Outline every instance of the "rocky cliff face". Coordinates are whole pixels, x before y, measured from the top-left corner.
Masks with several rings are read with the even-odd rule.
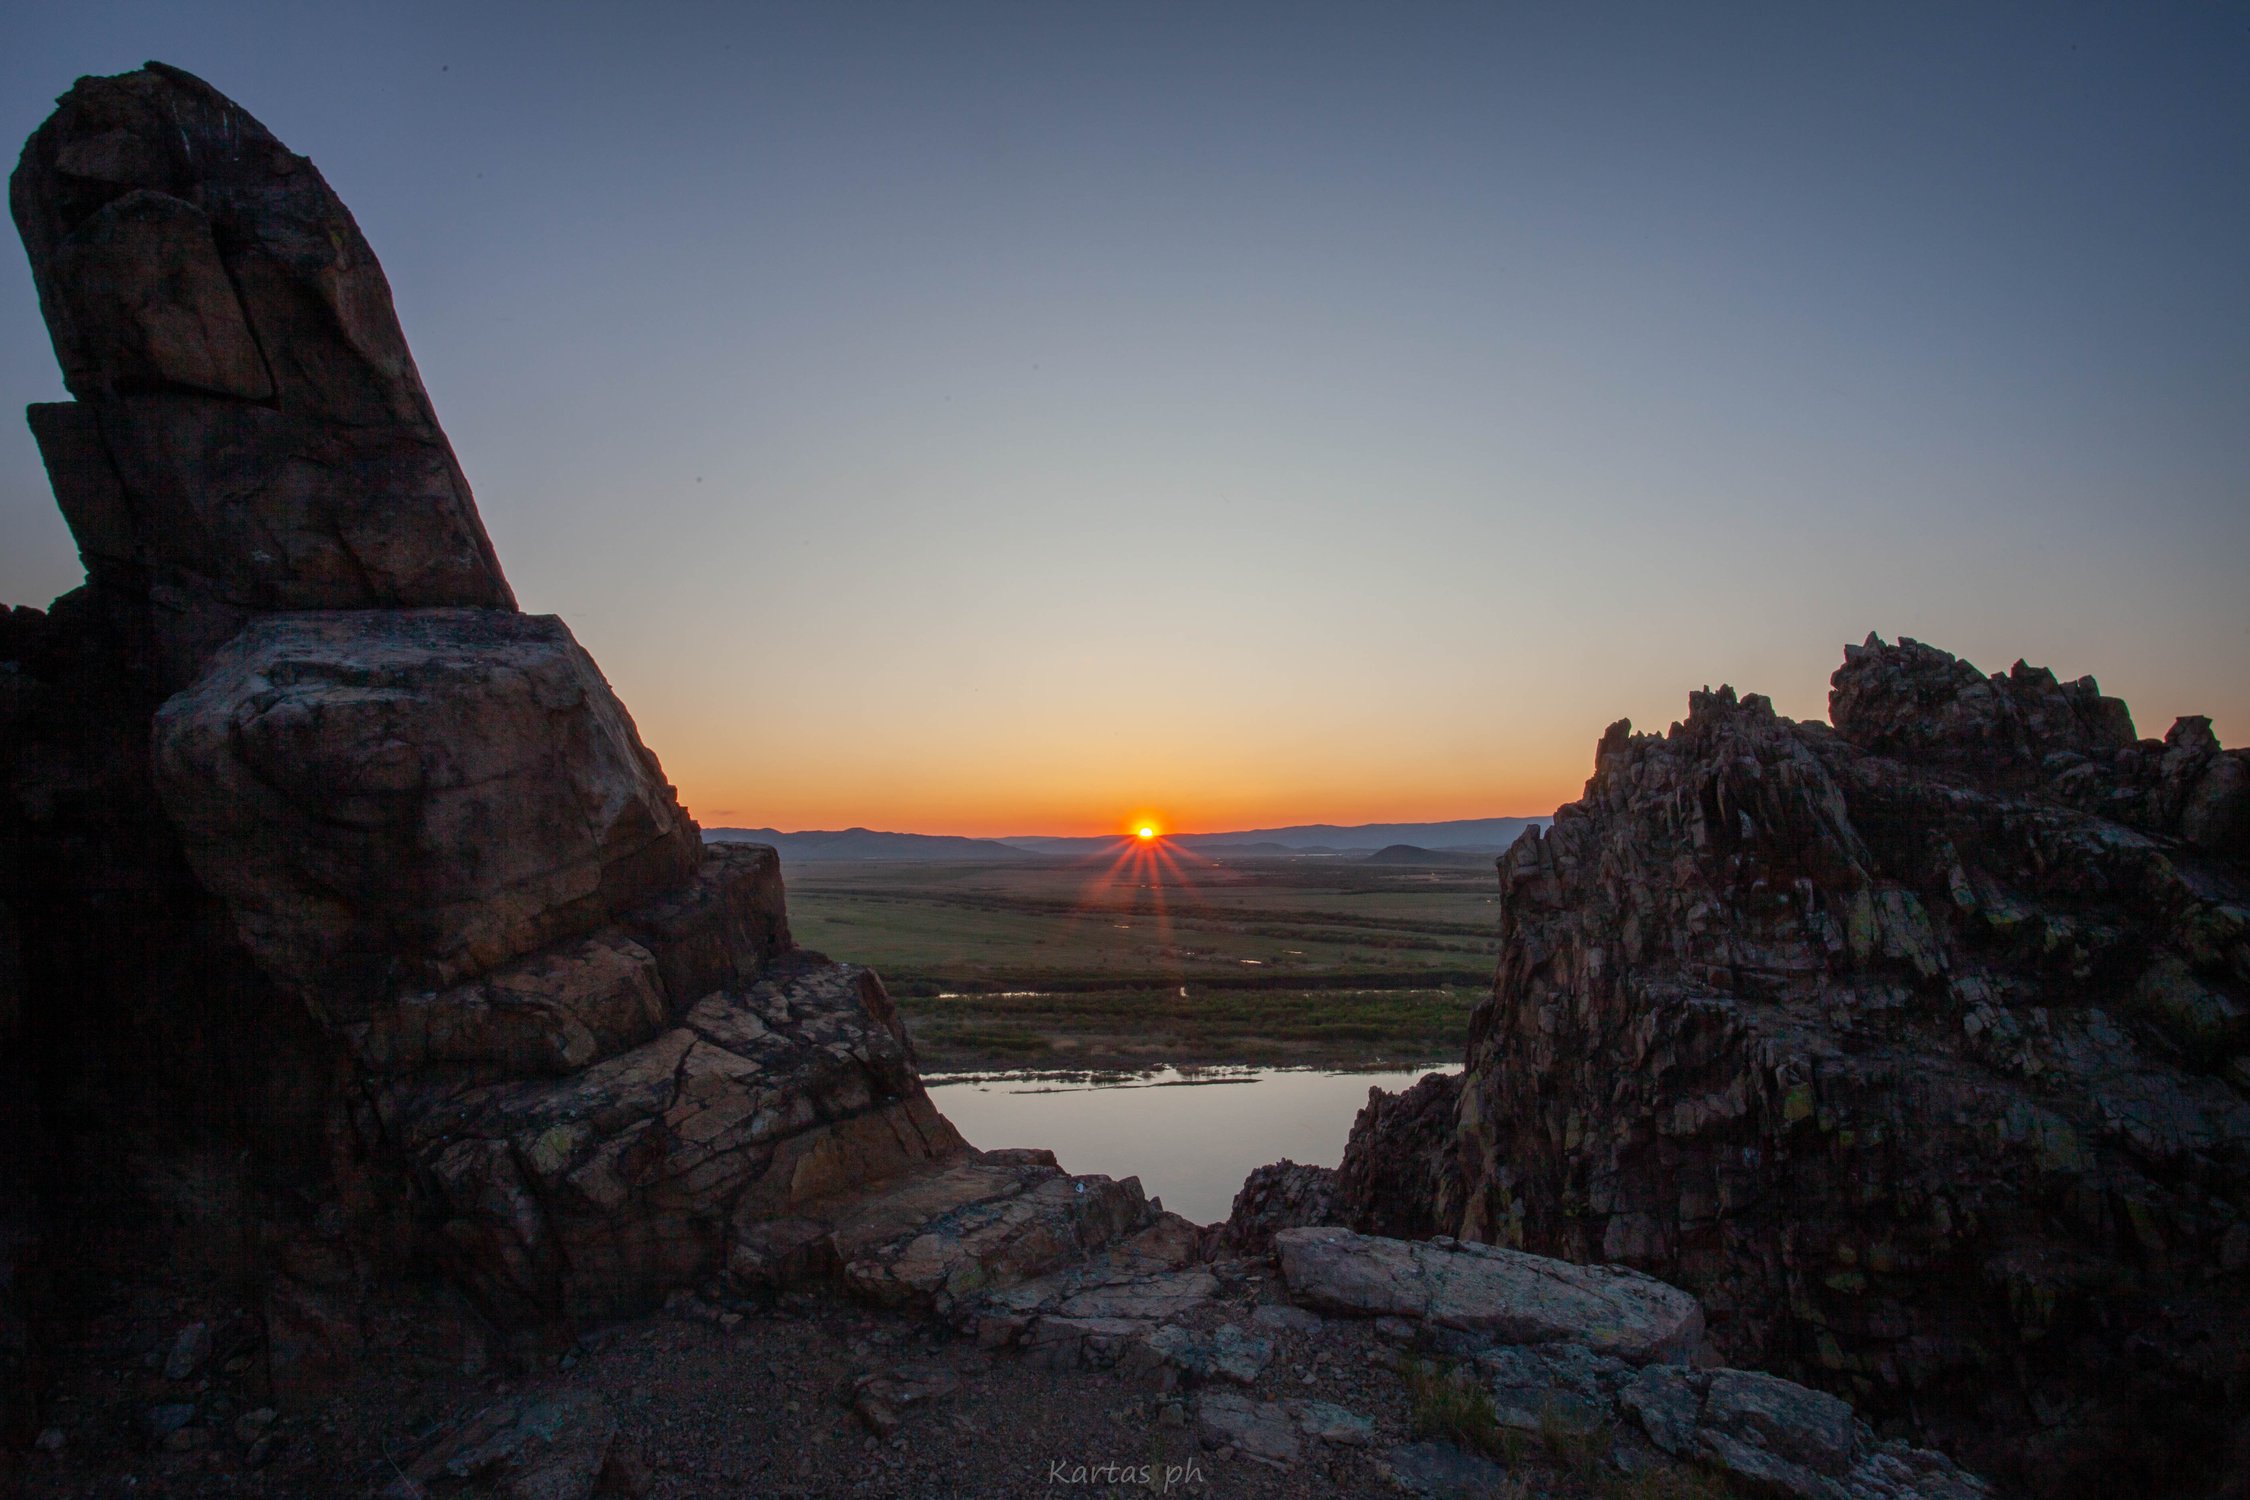
[[[762,1284],[829,1275],[890,1301],[941,1302],[967,1285],[1008,1284],[1152,1222],[1137,1183],[1070,1178],[1045,1161],[973,1154],[927,1100],[896,1014],[873,973],[793,948],[776,855],[754,844],[708,849],[600,671],[559,620],[519,613],[400,333],[380,266],[314,167],[202,81],[154,63],[136,74],[80,80],[26,147],[10,195],[72,401],[29,415],[89,580],[50,609],[0,617],[0,1385],[0,1419],[20,1438],[38,1373],[29,1276],[103,1234],[100,1217],[141,1192],[125,1165],[207,1151],[227,1183],[225,1284],[254,1288],[259,1307],[225,1324],[259,1350],[273,1386],[310,1385],[352,1358],[374,1300],[434,1269],[488,1320],[533,1339],[721,1277]]]
[[[1501,858],[1501,953],[1493,992],[1473,1019],[1466,1071],[1364,1112],[1335,1187],[1335,1219],[1641,1268],[1696,1291],[1729,1358],[1817,1382],[2041,1493],[2168,1493],[2243,1458],[2250,1356],[2250,752],[2222,750],[2204,719],[2181,719],[2162,741],[2138,739],[2123,703],[2023,664],[1991,678],[1933,647],[1868,639],[1833,676],[1832,726],[1780,719],[1762,697],[1703,691],[1665,735],[1609,729],[1584,796]]]

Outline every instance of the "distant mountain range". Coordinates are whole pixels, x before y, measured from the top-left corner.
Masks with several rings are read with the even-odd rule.
[[[1423,852],[1437,857],[1435,863],[1454,863],[1459,856],[1482,857],[1500,853],[1528,827],[1547,825],[1549,818],[1472,819],[1430,823],[1341,826],[1322,824],[1229,832],[1165,835],[1166,844],[1195,851],[1244,855],[1381,855],[1387,863],[1410,863]],[[786,833],[773,829],[712,828],[705,831],[706,840],[759,842],[774,845],[786,860],[1006,860],[1029,855],[1066,858],[1100,854],[1131,841],[1126,835],[1067,837],[1030,836],[989,839],[877,831],[863,828]]]
[[[1166,842],[1179,847],[1210,852],[1316,854],[1372,853],[1399,844],[1430,850],[1481,854],[1502,852],[1528,826],[1545,826],[1551,819],[1540,817],[1472,819],[1433,823],[1392,823],[1345,826],[1321,824],[1231,832],[1166,835]],[[1090,853],[1119,843],[1121,836],[1064,838],[1012,837],[999,841],[1018,848],[1041,853]]]
[[[703,831],[706,842],[753,842],[773,845],[785,861],[901,860],[950,861],[1027,858],[1027,852],[996,841],[955,836],[886,832],[857,827],[844,830],[785,833],[772,829],[713,828]]]

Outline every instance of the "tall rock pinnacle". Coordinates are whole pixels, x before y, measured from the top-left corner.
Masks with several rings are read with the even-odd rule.
[[[349,213],[309,161],[291,152],[245,111],[192,75],[153,62],[136,73],[80,80],[26,144],[9,196],[64,378],[76,401],[32,407],[31,424],[90,575],[147,592],[168,675],[180,681],[252,611],[436,606],[514,608],[514,600],[408,351],[382,270]]]

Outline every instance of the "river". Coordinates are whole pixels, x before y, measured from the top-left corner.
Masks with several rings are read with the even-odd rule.
[[[1455,1073],[1458,1063],[1408,1071],[1338,1072],[1297,1069],[1169,1069],[1127,1077],[1042,1074],[977,1075],[931,1081],[929,1095],[972,1144],[980,1148],[1046,1146],[1069,1172],[1135,1176],[1165,1207],[1201,1224],[1224,1220],[1247,1172],[1285,1157],[1302,1164],[1337,1165],[1354,1120],[1372,1086],[1397,1092],[1431,1071]]]

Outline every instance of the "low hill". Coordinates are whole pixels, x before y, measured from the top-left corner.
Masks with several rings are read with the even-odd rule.
[[[1429,867],[1480,867],[1489,865],[1495,856],[1456,849],[1434,850],[1408,844],[1393,844],[1365,856],[1360,863]]]

